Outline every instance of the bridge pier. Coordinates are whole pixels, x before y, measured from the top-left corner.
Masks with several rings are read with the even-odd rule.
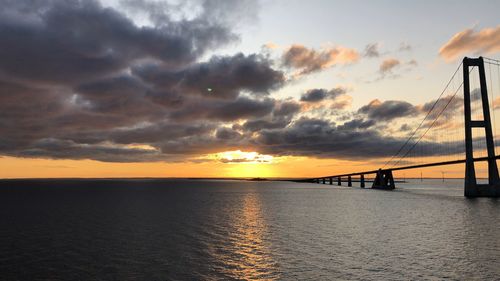
[[[324,177],[322,180],[323,185],[324,184],[326,183],[326,179]]]
[[[333,179],[331,176],[329,179],[329,184],[332,185],[333,183]]]
[[[373,182],[372,187],[374,189],[378,189],[391,190],[395,189],[395,185],[394,180],[392,173],[392,170],[383,170],[379,169],[376,174],[376,176]]]
[[[361,174],[360,177],[360,186],[361,188],[365,188],[365,181],[364,174]]]
[[[486,80],[484,65],[484,61],[482,57],[474,59],[465,57],[463,60],[463,76],[465,128],[466,162],[464,194],[467,197],[500,197],[500,180],[495,156],[493,135],[492,131]],[[488,160],[488,184],[478,184],[476,178],[473,154],[473,143],[472,128],[484,128],[487,148]],[[477,66],[479,75],[481,97],[483,113],[483,120],[472,120],[470,97],[469,66]]]
[[[348,187],[352,187],[352,180],[351,176],[348,176]]]
[[[341,177],[337,177],[337,182],[338,186],[341,186]]]

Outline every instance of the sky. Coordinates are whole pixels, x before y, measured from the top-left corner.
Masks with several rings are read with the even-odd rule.
[[[3,0],[0,15],[0,159],[0,178],[109,177],[310,177],[378,168],[388,160],[407,139],[439,95],[464,56],[500,58],[500,24],[497,13],[500,9],[499,1],[295,1],[291,0],[231,1],[216,0],[162,1],[145,0],[27,1]],[[426,157],[443,157],[443,142],[457,141],[441,134],[425,140],[424,145],[429,148]],[[445,169],[425,171],[428,176],[463,176],[463,166],[452,166]],[[461,103],[458,97],[451,107],[459,113]],[[405,176],[420,176],[420,170],[406,172]]]

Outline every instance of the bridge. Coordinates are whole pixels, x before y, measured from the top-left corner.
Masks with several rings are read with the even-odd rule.
[[[496,146],[495,142],[496,128],[495,108],[500,108],[500,60],[485,57],[471,58],[465,57],[455,71],[443,90],[435,101],[424,105],[422,109],[428,111],[415,130],[411,131],[406,140],[395,152],[393,156],[379,169],[331,175],[300,180],[300,182],[322,183],[331,185],[335,182],[339,185],[346,181],[348,186],[352,186],[354,179],[359,182],[360,187],[365,188],[367,182],[371,182],[371,188],[389,190],[395,189],[397,183],[392,172],[421,168],[461,164],[465,164],[464,187],[464,197],[500,197],[500,181],[497,163],[500,156],[495,153]],[[476,172],[476,163],[482,163],[487,164],[487,183],[478,183]],[[367,176],[372,176],[372,180],[368,181]],[[462,98],[457,94],[463,92]],[[495,91],[498,97],[495,99]],[[492,119],[490,109],[493,114]]]

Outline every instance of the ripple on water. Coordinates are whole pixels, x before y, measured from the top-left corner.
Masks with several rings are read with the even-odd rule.
[[[176,180],[90,181],[48,181],[34,185],[31,181],[0,182],[0,216],[3,226],[0,230],[0,271],[5,280],[222,280],[230,279],[259,280],[326,280],[337,279],[360,280],[442,279],[463,280],[495,280],[500,276],[500,223],[500,200],[485,199],[469,200],[462,197],[461,182],[404,183],[396,192],[390,192],[282,182],[195,181]]]

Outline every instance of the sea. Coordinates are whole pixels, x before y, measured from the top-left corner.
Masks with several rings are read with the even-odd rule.
[[[467,199],[463,197],[463,179],[409,179],[392,191],[361,189],[354,182],[353,187],[280,181],[204,180],[174,179],[67,179],[39,180],[0,180],[0,280],[500,280],[500,200],[488,198]]]

